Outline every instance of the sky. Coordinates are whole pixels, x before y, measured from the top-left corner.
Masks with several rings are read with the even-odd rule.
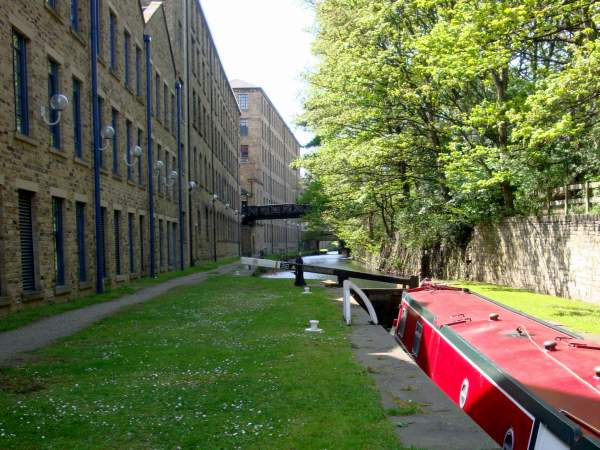
[[[296,127],[293,122],[302,110],[301,96],[304,85],[300,75],[314,63],[310,50],[312,39],[310,29],[313,25],[314,14],[310,8],[304,5],[303,0],[200,0],[228,79],[240,79],[262,87],[276,108],[295,134],[302,146],[311,140],[311,135]]]

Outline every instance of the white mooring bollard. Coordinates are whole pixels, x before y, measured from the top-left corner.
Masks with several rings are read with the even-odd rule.
[[[318,327],[319,323],[319,321],[317,320],[311,320],[309,321],[310,327],[305,329],[306,332],[313,332],[313,333],[317,332],[319,333],[324,331]]]

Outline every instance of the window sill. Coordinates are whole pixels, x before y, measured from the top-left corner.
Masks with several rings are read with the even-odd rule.
[[[51,16],[53,16],[56,20],[62,24],[64,24],[64,19],[57,9],[56,8],[58,8],[58,4],[57,7],[53,8],[46,2],[44,2],[45,9],[49,12]]]
[[[142,190],[146,190],[146,187],[145,183],[139,183],[137,184],[139,189]]]
[[[12,303],[11,302],[9,297],[0,297],[0,307],[8,306]]]
[[[78,286],[79,290],[87,290],[92,288],[92,282],[90,281],[87,281],[83,282],[79,282]]]
[[[145,105],[143,99],[141,95],[136,95],[136,98],[137,100],[141,105]]]
[[[121,81],[119,74],[117,73],[117,69],[110,67],[109,71],[112,76],[119,82]]]
[[[66,160],[67,156],[62,150],[50,146],[49,148],[49,152],[55,156],[56,156]]]
[[[125,86],[127,90],[132,96],[136,96],[136,95],[133,89],[130,85],[126,84],[125,85]]]
[[[83,166],[89,169],[90,165],[91,164],[87,161],[79,157],[75,156],[74,157],[73,159],[75,163]]]
[[[55,286],[54,290],[54,294],[57,295],[65,295],[70,293],[72,291],[71,290],[70,286],[66,285],[62,286]]]
[[[37,147],[39,142],[35,139],[27,135],[22,134],[16,131],[14,133],[14,139],[21,142],[25,143],[33,147]]]
[[[37,291],[24,292],[21,294],[21,298],[23,302],[28,302],[38,300],[40,300],[44,298],[43,292],[39,290]]]
[[[123,178],[121,174],[113,172],[112,175],[113,178],[118,181],[123,181]]]
[[[128,278],[127,275],[116,275],[115,277],[115,281],[118,283],[124,282],[127,281]]]
[[[103,175],[108,176],[109,174],[109,173],[108,169],[103,166],[103,167],[100,168],[100,173]]]
[[[130,273],[129,278],[131,280],[138,279],[140,278],[140,274],[138,273]]]
[[[76,30],[72,27],[70,27],[70,31],[73,37],[84,47],[88,46],[87,45],[87,43],[84,37],[83,33],[81,33],[81,31]]]
[[[134,180],[129,179],[127,181],[128,186],[129,185],[134,187],[138,184],[133,181]]]

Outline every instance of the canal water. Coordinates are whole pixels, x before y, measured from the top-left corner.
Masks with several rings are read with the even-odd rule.
[[[305,264],[324,267],[345,269],[377,274],[383,274],[382,272],[374,271],[368,269],[359,263],[350,258],[345,257],[335,252],[330,252],[324,255],[306,256],[302,258]],[[350,278],[351,281],[360,287],[393,287],[393,284]],[[277,271],[275,272],[270,272],[262,276],[264,278],[295,279],[294,273],[290,271]],[[325,280],[329,279],[337,282],[337,277],[330,275],[319,274],[304,272],[304,278],[308,280]]]

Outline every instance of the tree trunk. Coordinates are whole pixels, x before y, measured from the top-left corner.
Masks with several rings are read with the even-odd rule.
[[[497,102],[498,108],[502,110],[506,101],[509,72],[508,67],[504,67],[499,74],[497,71],[492,71],[492,75],[496,89],[497,97]],[[508,156],[508,148],[509,132],[507,119],[503,113],[498,128],[498,147],[502,154]],[[501,181],[501,187],[503,198],[503,205],[506,213],[509,214],[514,211],[514,195],[512,187],[508,180]]]

